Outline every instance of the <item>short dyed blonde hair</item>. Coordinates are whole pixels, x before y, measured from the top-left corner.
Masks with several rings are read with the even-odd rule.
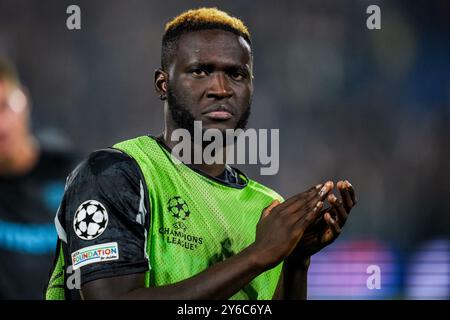
[[[241,34],[247,38],[250,38],[250,34],[247,27],[245,25],[240,19],[229,15],[229,14],[216,8],[204,8],[193,9],[186,11],[182,13],[166,24],[165,29],[166,33],[178,28],[178,27],[187,25],[193,27],[203,25],[220,25],[227,26]]]
[[[216,8],[203,8],[193,9],[184,12],[177,16],[166,24],[162,42],[161,65],[164,70],[167,70],[170,59],[175,50],[177,41],[182,34],[194,31],[213,29],[220,29],[234,33],[239,36],[241,36],[248,42],[251,48],[251,37],[249,32],[243,21],[238,18],[232,16],[227,13]]]

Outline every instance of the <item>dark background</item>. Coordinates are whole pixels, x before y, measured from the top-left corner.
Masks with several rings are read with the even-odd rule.
[[[135,1],[63,1],[0,0],[0,53],[16,64],[24,84],[29,89],[33,103],[33,126],[36,133],[56,143],[69,144],[84,155],[92,151],[138,135],[161,132],[163,125],[162,105],[153,90],[153,71],[159,66],[161,38],[165,23],[184,10],[201,6],[215,6],[243,19],[252,34],[254,57],[255,92],[249,128],[280,128],[280,170],[276,176],[260,176],[258,165],[240,167],[253,178],[266,184],[287,197],[327,179],[349,179],[355,187],[359,200],[341,238],[318,258],[316,266],[333,254],[344,254],[344,261],[336,257],[338,272],[354,277],[353,260],[377,263],[377,259],[389,260],[388,275],[394,275],[389,290],[356,292],[344,288],[348,281],[336,280],[336,290],[331,292],[320,282],[310,281],[312,298],[370,297],[393,298],[449,298],[450,239],[449,196],[449,140],[448,129],[450,105],[450,2],[444,1]],[[81,30],[69,31],[66,27],[66,7],[75,3],[81,7]],[[381,7],[381,30],[368,30],[366,8],[373,3]],[[440,276],[420,283],[415,280],[425,262],[425,273]],[[315,269],[313,260],[312,275],[324,280],[328,276]]]

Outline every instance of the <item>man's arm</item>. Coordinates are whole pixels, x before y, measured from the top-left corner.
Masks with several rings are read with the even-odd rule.
[[[286,259],[284,263],[281,275],[278,284],[277,288],[273,297],[274,300],[307,300],[307,279],[310,260],[305,261],[302,263],[298,263],[294,264],[289,262],[289,259]]]
[[[344,225],[352,208],[357,202],[354,190],[351,184],[347,181],[338,181],[337,186],[342,199],[339,199],[332,193],[328,195],[328,200],[332,207],[323,210],[317,221],[308,228],[299,243],[293,254],[286,258],[283,266],[283,270],[273,299],[307,300],[307,279],[311,256],[333,242],[339,236]]]
[[[237,292],[266,269],[258,261],[257,253],[251,245],[240,253],[212,266],[195,276],[174,284],[157,287],[144,288],[144,274],[138,274],[113,278],[102,279],[86,283],[82,288],[82,298],[87,299],[185,299],[227,299]]]
[[[288,256],[293,250],[302,236],[305,229],[316,220],[323,205],[323,201],[333,186],[329,183],[320,191],[314,187],[289,199],[280,205],[277,200],[264,210],[257,226],[255,242],[238,254],[212,266],[200,273],[190,278],[177,283],[164,286],[145,288],[143,273],[134,275],[99,279],[84,284],[81,289],[82,297],[86,299],[226,299],[230,297],[246,285],[254,278],[263,272],[276,266]]]

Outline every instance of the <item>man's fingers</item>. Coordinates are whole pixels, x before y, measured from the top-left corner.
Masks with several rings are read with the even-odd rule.
[[[290,198],[284,202],[280,208],[285,214],[291,214],[297,212],[307,204],[310,204],[311,207],[314,206],[319,199],[318,194],[324,186],[323,184],[319,184],[303,192],[298,194]]]
[[[318,203],[323,202],[324,202],[328,194],[332,191],[334,184],[332,181],[327,181],[321,188],[315,197],[311,199],[302,206],[303,212],[310,212]]]
[[[321,213],[321,209],[322,209],[324,204],[323,201],[319,201],[314,207],[305,214],[301,216],[299,216],[296,223],[296,227],[304,228],[302,229],[304,230],[310,226],[317,220]]]
[[[356,205],[357,201],[357,200],[354,189],[351,183],[347,180],[344,181],[348,184],[348,187],[349,185],[348,190],[349,191],[352,201],[353,201],[353,205]]]
[[[313,210],[316,205],[320,202],[323,202],[326,198],[327,195],[333,188],[334,183],[332,181],[328,181],[319,188],[318,190],[319,184],[316,188],[316,193],[311,196],[307,199],[301,200],[292,204],[287,208],[283,210],[285,214],[300,214],[300,218]]]
[[[306,207],[306,211],[310,211],[311,210],[315,207],[318,202],[322,202],[325,201],[326,197],[327,197],[328,193],[332,191],[334,184],[332,181],[328,181],[319,189],[317,194],[313,197],[310,197],[307,202],[306,200],[301,207],[302,209]],[[298,210],[299,208],[295,209]]]
[[[314,229],[314,230],[318,228],[319,229],[320,229],[326,226],[323,216],[326,212],[335,212],[335,209],[332,207],[326,207],[321,210],[321,213],[314,222],[312,226],[310,227]]]
[[[322,188],[323,184],[319,184],[315,186],[314,186],[307,190],[301,193],[297,194],[286,200],[283,204],[286,208],[293,204],[295,204],[302,200],[308,201],[317,195],[318,191]]]
[[[322,187],[319,192],[318,194],[320,201],[324,201],[328,193],[333,189],[334,185],[333,181],[327,181]]]
[[[341,232],[341,229],[336,221],[331,217],[330,213],[326,212],[328,213],[325,213],[324,218],[329,227],[334,237],[334,238],[338,237]]]
[[[323,184],[321,183],[319,184],[318,184],[310,188],[308,191],[315,191],[313,190],[319,191],[323,186]]]
[[[309,202],[317,196],[317,191],[314,193],[312,193],[308,195],[305,195],[302,199],[301,195],[296,196],[295,199],[288,204],[283,209],[284,213],[289,214],[293,213],[297,211],[302,208],[305,204]]]
[[[350,193],[348,189],[350,185],[343,181],[339,181],[337,184],[337,186],[340,192],[344,207],[347,212],[348,213],[354,205],[354,204],[350,195]]]
[[[337,219],[338,225],[342,228],[346,221],[348,216],[348,214],[344,208],[342,200],[338,199],[334,194],[330,194],[329,196],[328,194],[328,200],[329,202],[332,206],[337,215]]]
[[[270,214],[272,209],[280,204],[279,200],[274,200],[272,203],[263,210],[261,218],[262,219],[266,217]]]

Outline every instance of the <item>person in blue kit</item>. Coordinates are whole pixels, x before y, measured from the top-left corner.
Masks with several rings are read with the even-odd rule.
[[[54,218],[64,190],[65,179],[67,175],[74,167],[77,160],[75,155],[63,149],[54,148],[37,139],[33,134],[30,127],[30,106],[29,99],[19,80],[17,73],[12,65],[0,57],[0,299],[41,299],[43,290],[53,258],[53,254],[57,239],[54,223]]]

